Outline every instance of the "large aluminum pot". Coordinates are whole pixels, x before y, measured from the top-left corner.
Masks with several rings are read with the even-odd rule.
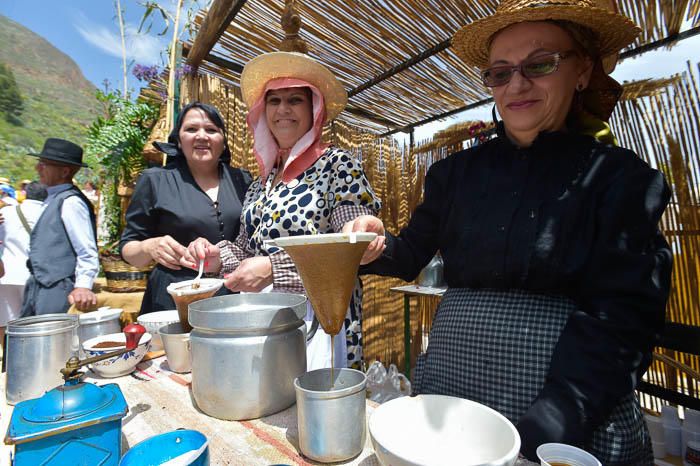
[[[65,314],[46,314],[44,315],[22,318],[9,322],[7,328],[7,351],[6,398],[8,404],[15,404],[24,400],[36,398],[62,383],[61,369],[70,357],[76,356],[79,348],[78,329],[78,316]]]
[[[229,420],[254,419],[286,409],[295,402],[294,379],[306,372],[306,327],[302,317],[306,314],[306,296],[281,293],[261,293],[221,296],[202,300],[189,305],[189,321],[193,329],[190,335],[192,370],[192,390],[195,403],[204,413],[217,418]]]

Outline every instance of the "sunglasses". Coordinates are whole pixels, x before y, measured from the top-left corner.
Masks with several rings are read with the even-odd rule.
[[[516,70],[520,72],[522,76],[528,79],[533,79],[549,75],[557,71],[561,60],[568,58],[576,54],[575,50],[574,51],[558,52],[527,58],[518,65],[513,66],[505,65],[494,66],[486,69],[481,72],[482,83],[487,87],[497,87],[509,83]]]

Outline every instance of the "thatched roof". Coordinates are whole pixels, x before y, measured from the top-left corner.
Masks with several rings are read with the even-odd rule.
[[[449,40],[459,27],[494,11],[497,0],[367,0],[357,1],[335,0],[306,0],[296,2],[303,24],[301,35],[309,45],[309,54],[328,66],[346,87],[350,95],[348,109],[339,117],[344,121],[380,132],[424,122],[489,98],[489,93],[481,84],[476,70],[463,64],[449,49]],[[197,52],[195,61],[201,71],[212,73],[237,84],[241,65],[261,53],[277,50],[284,34],[279,21],[286,3],[281,0],[214,0],[208,14],[202,10],[195,20],[200,32],[187,47]],[[694,27],[700,25],[700,2],[685,0],[619,0],[618,8],[643,27],[644,33],[631,49],[676,35],[685,19],[689,19]]]

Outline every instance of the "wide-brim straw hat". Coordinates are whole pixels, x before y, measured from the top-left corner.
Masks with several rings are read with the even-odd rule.
[[[327,122],[332,120],[342,112],[347,103],[347,92],[331,71],[315,60],[304,54],[293,52],[272,52],[257,56],[246,64],[241,75],[240,84],[243,97],[249,109],[259,99],[266,85],[270,80],[280,78],[296,78],[307,82],[318,88],[324,98]]]
[[[588,27],[597,34],[599,43],[599,54],[602,58],[615,53],[634,41],[641,31],[630,18],[606,8],[605,0],[502,0],[494,14],[463,26],[453,37],[452,46],[455,53],[467,64],[483,68],[488,66],[490,40],[495,33],[513,24],[527,21],[566,20]]]

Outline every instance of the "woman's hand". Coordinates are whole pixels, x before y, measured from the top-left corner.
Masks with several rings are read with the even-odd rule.
[[[377,233],[377,237],[369,244],[361,260],[361,266],[374,261],[381,255],[385,248],[385,230],[382,222],[379,218],[369,215],[362,215],[357,217],[353,220],[346,223],[343,227],[342,233],[359,232],[372,232]]]
[[[225,276],[224,285],[232,291],[237,292],[243,291],[246,292],[259,292],[267,286],[273,284],[272,267],[271,262],[268,256],[256,256],[243,260],[235,271]]]
[[[144,252],[150,256],[152,260],[170,269],[177,270],[181,270],[180,261],[183,255],[186,251],[185,247],[179,243],[169,235],[159,237],[151,238],[143,241],[142,248]]]
[[[204,271],[207,273],[218,273],[221,269],[220,248],[210,242],[206,239],[200,237],[193,241],[189,244],[180,261],[182,265],[198,271],[200,260],[205,260]]]

